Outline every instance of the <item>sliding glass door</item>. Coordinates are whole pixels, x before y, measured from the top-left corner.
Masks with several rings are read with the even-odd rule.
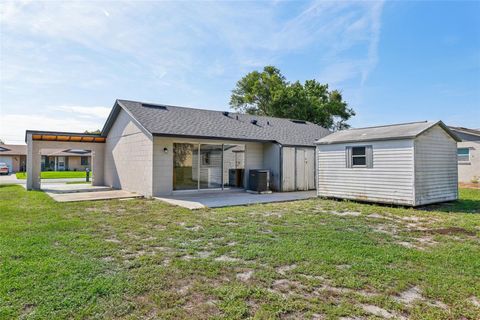
[[[173,150],[173,190],[190,190],[198,188],[198,145],[194,144],[182,143],[174,143]]]
[[[244,168],[245,158],[245,145],[209,144],[177,143],[173,143],[173,190],[222,189],[226,187],[243,187]]]
[[[200,147],[200,189],[209,189],[222,188],[222,168],[223,158],[222,145],[205,144],[201,144]]]

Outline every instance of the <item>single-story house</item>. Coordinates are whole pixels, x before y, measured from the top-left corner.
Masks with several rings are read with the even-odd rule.
[[[475,182],[480,183],[480,130],[464,128],[462,127],[455,127],[449,126],[450,130],[454,132],[461,140],[457,145],[458,161],[458,172],[459,182],[466,183],[470,183]]]
[[[92,150],[93,183],[131,191],[147,196],[171,195],[176,192],[206,190],[221,190],[227,188],[246,188],[249,184],[249,171],[256,169],[268,169],[270,173],[270,188],[275,191],[315,190],[315,140],[328,135],[331,131],[306,121],[215,111],[123,100],[117,100],[100,134],[88,134],[57,132],[27,131],[26,136],[29,157],[37,158],[38,150],[63,146]],[[27,188],[33,189],[39,188],[38,174],[40,167],[32,160],[32,166],[27,166],[32,180],[27,181]]]
[[[317,191],[319,196],[415,206],[438,202],[456,200],[458,195],[457,142],[461,140],[441,121],[433,122],[427,121],[347,130],[336,132],[317,141],[318,184]]]
[[[9,171],[12,172],[25,171],[26,167],[26,147],[27,146],[23,145],[0,144],[0,163],[5,163],[9,167]]]
[[[68,149],[64,150],[54,149],[48,149],[46,150],[42,150],[41,165],[41,171],[85,171],[87,168],[90,169],[91,159],[91,153],[89,150],[77,149]]]
[[[91,154],[89,150],[75,149],[41,149],[41,171],[85,171],[86,168],[90,168],[91,158]],[[0,144],[0,162],[7,164],[10,172],[21,172],[26,171],[27,145]]]

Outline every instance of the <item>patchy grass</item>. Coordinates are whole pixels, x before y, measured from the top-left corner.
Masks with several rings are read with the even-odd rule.
[[[77,178],[85,178],[86,176],[86,172],[84,171],[42,171],[41,174],[41,179],[58,179]],[[28,177],[27,176],[26,172],[17,172],[16,174],[16,178],[19,179],[25,179]],[[90,173],[91,177],[92,173]]]
[[[101,201],[74,203],[56,203],[42,192],[26,192],[21,186],[0,186],[0,318],[26,318],[30,319],[59,318],[131,319],[146,318],[173,319],[236,319],[245,318],[268,319],[336,319],[342,317],[416,319],[480,319],[480,192],[476,190],[461,190],[461,201],[431,207],[412,209],[316,199],[294,202],[192,211],[145,199]]]

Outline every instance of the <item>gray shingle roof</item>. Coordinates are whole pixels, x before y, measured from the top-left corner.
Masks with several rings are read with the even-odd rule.
[[[0,144],[0,156],[5,155],[26,155],[27,147],[26,145],[14,145]]]
[[[386,140],[409,139],[416,137],[425,131],[438,124],[450,135],[458,142],[459,138],[449,130],[447,126],[440,121],[423,121],[421,122],[417,122],[389,125],[372,127],[351,129],[339,131],[318,140],[316,144],[331,144],[353,142]]]
[[[284,145],[313,146],[316,140],[330,134],[329,130],[309,122],[299,123],[288,119],[232,113],[224,114],[225,112],[173,106],[154,104],[123,100],[118,100],[102,131],[102,136],[107,134],[118,112],[118,105],[125,110],[149,132],[154,135],[184,136],[193,137],[216,138],[238,140],[275,141]],[[251,122],[257,120],[256,125]]]

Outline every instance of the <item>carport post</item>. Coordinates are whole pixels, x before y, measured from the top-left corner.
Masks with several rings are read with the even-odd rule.
[[[27,182],[26,184],[27,190],[40,190],[40,175],[41,163],[40,165],[41,159],[40,150],[34,147],[34,142],[32,138],[32,134],[27,134]]]

